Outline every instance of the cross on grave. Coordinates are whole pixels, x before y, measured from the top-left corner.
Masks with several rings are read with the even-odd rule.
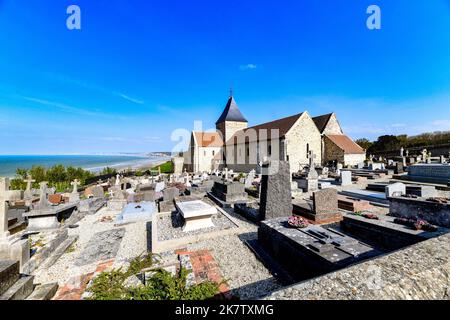
[[[39,207],[40,209],[45,208],[48,206],[47,195],[47,182],[43,181],[44,182],[40,182],[40,194]]]
[[[37,180],[33,180],[31,175],[27,175],[27,179],[23,179],[25,180],[23,181],[27,183],[26,191],[31,191],[32,183],[33,183]]]
[[[225,170],[224,181],[228,181],[228,168],[225,168]]]
[[[79,183],[80,183],[78,179],[76,179],[72,182],[71,183],[72,187],[73,185],[73,189],[72,193],[77,193],[78,191],[78,187]]]
[[[316,155],[314,154],[312,150],[308,152],[309,163],[309,167],[307,179],[318,179],[318,174],[316,170],[315,169],[314,159],[316,158]]]
[[[316,157],[317,156],[313,153],[312,149],[311,152],[310,150],[307,156],[309,160],[309,164],[310,168],[314,168],[314,160]]]

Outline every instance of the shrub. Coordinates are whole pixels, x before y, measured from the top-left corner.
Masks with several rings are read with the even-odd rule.
[[[102,273],[94,279],[92,284],[87,290],[92,293],[90,300],[200,300],[213,298],[219,291],[219,284],[211,282],[206,282],[188,287],[186,285],[187,277],[190,271],[183,268],[175,276],[162,269],[155,270],[153,276],[146,280],[146,285],[129,288],[124,285],[125,280],[129,277],[138,273],[143,269],[150,267],[154,263],[154,258],[151,254],[146,256],[137,258],[133,260],[127,270],[118,269]]]

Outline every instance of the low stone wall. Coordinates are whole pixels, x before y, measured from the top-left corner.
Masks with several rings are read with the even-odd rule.
[[[423,219],[430,223],[447,228],[450,228],[450,204],[435,203],[418,199],[413,199],[397,197],[389,198],[390,210],[390,215],[401,218]]]
[[[262,298],[268,300],[371,300],[375,299],[384,300],[400,300],[437,299],[446,300],[450,298],[449,288],[450,278],[450,233],[440,237],[425,241],[396,252],[335,272],[276,291]]]

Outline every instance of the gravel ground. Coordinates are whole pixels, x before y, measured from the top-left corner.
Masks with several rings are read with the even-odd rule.
[[[57,282],[60,284],[66,283],[73,277],[95,271],[98,262],[94,262],[83,266],[76,266],[75,263],[78,258],[95,233],[113,229],[125,228],[126,231],[121,243],[115,259],[114,267],[120,266],[143,253],[147,251],[147,237],[146,226],[147,222],[139,222],[118,227],[114,227],[115,216],[120,213],[117,211],[111,211],[104,207],[94,215],[89,215],[78,222],[79,227],[74,229],[69,229],[69,235],[76,235],[80,236],[74,246],[74,250],[69,250],[58,259],[54,265],[45,270],[38,269],[35,273],[35,283]],[[111,216],[114,221],[108,221]],[[105,221],[101,223],[101,218]]]
[[[261,296],[282,287],[246,245],[243,241],[245,239],[257,238],[256,227],[255,231],[239,235],[225,236],[194,244],[188,246],[187,250],[195,250],[206,249],[210,250],[214,258],[219,265],[222,275],[227,282],[231,290],[233,295],[240,297],[242,299],[249,299]]]
[[[183,232],[182,227],[184,223],[183,218],[177,213],[172,213],[171,215],[163,216],[158,219],[158,240],[162,241],[174,239],[178,239],[204,233],[224,230],[234,228],[238,227],[225,216],[220,213],[212,217],[212,221],[215,227],[205,228],[188,232]]]

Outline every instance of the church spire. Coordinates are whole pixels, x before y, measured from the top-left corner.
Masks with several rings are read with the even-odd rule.
[[[228,100],[225,108],[223,112],[217,121],[216,124],[222,123],[226,121],[239,122],[243,122],[247,123],[248,122],[242,114],[237,105],[235,101],[233,95],[233,91],[231,87],[230,92],[230,96]]]

